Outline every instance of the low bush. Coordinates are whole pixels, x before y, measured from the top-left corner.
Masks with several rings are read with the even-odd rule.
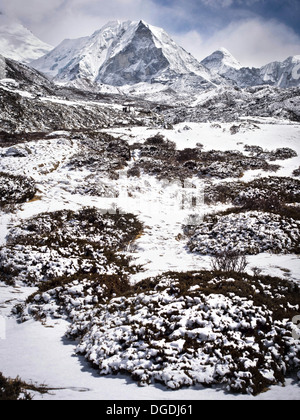
[[[8,205],[13,204],[22,203],[32,199],[36,193],[36,187],[34,181],[28,178],[5,173],[0,173],[0,208]]]
[[[125,257],[121,252],[141,233],[142,225],[133,214],[103,214],[95,208],[85,208],[77,212],[68,210],[42,214],[25,221],[19,226],[10,230],[6,245],[0,248],[0,279],[9,283],[19,280],[30,284],[34,284],[44,281],[48,281],[65,276],[69,277],[77,273],[118,274],[122,276],[135,271],[139,268],[131,264],[129,258]]]
[[[47,393],[48,389],[43,385],[39,386],[31,384],[27,384],[18,377],[14,379],[4,377],[0,371],[0,400],[4,401],[13,400],[32,400],[32,396],[29,391],[37,392],[43,394]]]
[[[79,150],[69,161],[67,165],[70,170],[77,170],[83,168],[91,170],[95,174],[106,174],[112,179],[117,179],[118,177],[117,171],[124,168],[131,157],[131,153],[130,148],[127,142],[121,139],[117,139],[105,133],[94,133],[90,132],[80,138]]]
[[[235,210],[231,209],[223,213],[212,215],[207,215],[199,226],[194,226],[188,246],[191,251],[206,255],[215,255],[221,253],[237,250],[243,254],[255,255],[264,252],[268,252],[280,254],[293,253],[299,254],[300,250],[299,246],[300,238],[300,222],[292,218],[277,214],[258,211],[242,211],[239,208]]]
[[[293,172],[293,176],[298,177],[300,177],[300,165],[299,168],[295,169]]]
[[[241,273],[245,272],[245,270],[248,264],[247,260],[246,255],[242,253],[237,250],[225,250],[220,252],[216,252],[213,256],[211,264],[213,271],[219,271],[228,273],[229,272],[236,272]]]
[[[283,148],[279,148],[275,150],[271,151],[265,150],[262,147],[258,146],[251,146],[247,145],[243,148],[253,156],[259,157],[261,158],[272,161],[279,160],[284,160],[296,157],[298,156],[296,152],[293,149],[285,147]]]
[[[186,148],[182,150],[177,150],[175,143],[165,139],[162,135],[158,134],[149,138],[142,144],[136,143],[131,146],[131,150],[139,150],[138,157],[132,169],[132,174],[142,171],[148,174],[155,176],[159,179],[179,179],[183,180],[190,177],[197,176],[201,178],[217,178],[221,179],[242,177],[245,171],[249,170],[260,169],[271,172],[276,172],[280,166],[271,164],[266,160],[265,156],[249,156],[235,150],[225,151],[213,150],[207,151],[203,151],[200,142],[196,148]]]
[[[24,384],[19,378],[13,379],[8,379],[3,376],[1,372],[0,373],[0,400],[30,400],[32,399],[31,395],[26,391],[28,390],[24,390]]]
[[[279,201],[284,204],[291,203],[300,203],[300,181],[296,179],[288,177],[282,177],[270,176],[253,180],[253,181],[245,183],[239,181],[227,183],[220,183],[216,185],[206,183],[205,200],[207,204],[213,204],[219,202],[243,206],[247,201],[249,202],[259,200],[263,203],[263,200],[269,200],[271,197]]]
[[[284,384],[286,374],[299,371],[300,347],[292,337],[293,327],[292,319],[297,313],[300,299],[299,286],[276,278],[258,276],[254,277],[243,273],[224,273],[212,271],[211,272],[169,273],[143,281],[130,289],[124,296],[118,296],[88,311],[75,312],[68,333],[72,337],[80,340],[76,352],[83,355],[103,374],[127,373],[142,386],[157,381],[172,389],[199,384],[210,386],[214,384],[224,385],[231,391],[256,394],[264,391],[272,384]]]

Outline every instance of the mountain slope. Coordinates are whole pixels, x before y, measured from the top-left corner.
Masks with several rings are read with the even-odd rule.
[[[284,62],[273,62],[268,64],[260,69],[260,74],[264,82],[270,84],[274,84],[275,86],[284,88],[289,87],[300,86],[300,55],[288,57]]]
[[[32,66],[52,77],[57,81],[64,82],[79,80],[84,80],[116,86],[132,85],[144,82],[162,82],[169,81],[172,77],[180,75],[193,74],[211,86],[215,83],[221,83],[221,78],[213,77],[210,71],[203,66],[194,58],[182,48],[177,45],[162,29],[154,27],[142,21],[138,22],[129,21],[125,22],[110,22],[91,36],[72,40],[65,40],[52,51],[41,58],[32,62]]]
[[[16,60],[25,63],[27,63],[42,56],[51,50],[53,47],[43,42],[36,37],[20,23],[0,13],[0,54],[8,58]]]
[[[272,62],[260,68],[256,68],[242,67],[240,63],[225,49],[221,48],[210,55],[200,62],[201,64],[208,68],[213,74],[219,75],[231,81],[240,87],[248,87],[258,85],[265,85],[267,84],[283,88],[295,87],[300,85],[300,56],[289,57],[284,62]]]
[[[7,83],[17,85],[20,89],[35,93],[49,93],[53,94],[57,87],[45,76],[36,70],[24,64],[14,60],[4,57],[0,55],[0,84],[2,85]]]

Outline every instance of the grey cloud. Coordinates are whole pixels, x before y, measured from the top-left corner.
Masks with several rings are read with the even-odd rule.
[[[200,60],[204,58],[220,47],[225,47],[245,66],[250,66],[259,67],[273,61],[281,61],[292,55],[296,55],[300,53],[300,37],[291,29],[285,25],[275,20],[271,20],[267,21],[259,18],[252,18],[233,22],[226,27],[216,32],[211,37],[204,37],[196,31],[192,31],[176,38],[179,43],[191,52],[194,56]]]

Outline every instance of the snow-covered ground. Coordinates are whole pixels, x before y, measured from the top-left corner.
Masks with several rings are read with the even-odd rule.
[[[53,400],[171,400],[207,400],[211,399],[230,400],[259,400],[270,399],[274,400],[299,399],[299,387],[292,379],[288,379],[285,387],[275,386],[268,391],[255,397],[248,395],[231,394],[220,388],[205,388],[201,386],[173,391],[159,385],[152,385],[145,387],[139,387],[130,377],[123,375],[100,377],[96,370],[91,369],[84,357],[75,355],[75,345],[73,341],[69,341],[62,338],[67,327],[67,321],[58,321],[53,327],[47,328],[36,321],[29,321],[24,324],[17,324],[14,319],[7,319],[6,324],[6,340],[1,340],[0,353],[0,369],[4,375],[12,377],[20,376],[23,380],[39,384],[45,384],[51,388],[56,388],[44,395],[35,394],[34,399]]]
[[[119,179],[113,180],[87,168],[72,170],[67,165],[69,159],[79,151],[79,140],[71,139],[68,132],[60,132],[46,139],[17,146],[25,152],[23,157],[13,156],[5,149],[1,149],[0,171],[17,175],[31,176],[37,184],[37,196],[27,203],[18,205],[13,214],[0,213],[0,245],[4,244],[9,227],[18,225],[23,220],[44,212],[52,212],[65,209],[78,210],[87,205],[101,209],[117,207],[124,211],[135,214],[144,225],[143,233],[134,243],[129,245],[126,254],[133,257],[135,263],[143,265],[144,271],[134,275],[130,279],[133,284],[143,279],[169,271],[190,271],[210,268],[210,257],[189,252],[182,228],[189,216],[192,207],[181,205],[187,193],[177,182],[160,181],[154,177],[146,174],[138,178],[127,178],[127,171],[135,162],[134,156],[127,167],[118,171]],[[299,385],[289,378],[285,387],[274,386],[267,392],[254,397],[230,394],[221,389],[197,387],[171,391],[161,386],[152,385],[141,388],[127,376],[116,376],[100,377],[96,371],[91,369],[83,357],[75,355],[75,343],[67,340],[63,337],[68,325],[66,320],[55,320],[48,327],[32,320],[19,325],[10,314],[12,307],[24,301],[35,289],[22,286],[7,286],[0,284],[0,316],[5,318],[5,339],[0,339],[0,372],[9,377],[21,376],[22,380],[45,384],[55,390],[43,396],[35,395],[35,399],[179,399],[300,399]],[[281,177],[291,177],[293,171],[300,167],[300,124],[285,124],[280,120],[278,124],[250,123],[244,122],[235,135],[230,130],[232,124],[189,123],[176,125],[173,130],[159,129],[161,135],[176,143],[177,149],[194,148],[200,143],[204,151],[215,150],[236,150],[246,154],[245,145],[259,146],[269,151],[284,147],[292,148],[299,155],[290,159],[271,162],[281,166],[275,175]],[[265,253],[249,257],[249,273],[256,266],[264,273],[299,282],[300,276],[299,255],[275,255]],[[105,131],[117,138],[122,138],[132,145],[137,142],[143,143],[147,138],[157,134],[158,130],[145,127],[130,127]],[[77,192],[79,187],[93,179],[103,184],[111,191],[118,191],[119,197],[105,198]],[[200,217],[214,211],[226,209],[227,205],[221,204],[217,206],[205,205],[201,199],[203,180],[194,177],[190,181],[199,193],[197,212]],[[273,175],[259,170],[246,171],[241,180],[247,182],[259,177]]]

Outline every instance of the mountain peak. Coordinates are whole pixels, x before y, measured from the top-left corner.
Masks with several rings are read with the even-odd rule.
[[[201,63],[215,74],[221,74],[225,72],[229,69],[233,69],[238,70],[242,68],[242,66],[226,48],[221,47],[203,60],[202,59]]]
[[[193,74],[204,79],[204,81],[210,83],[211,73],[182,48],[177,45],[163,29],[148,24],[143,20],[138,21],[113,21],[108,23],[89,37],[65,41],[44,57],[31,63],[34,67],[61,82],[83,80],[116,86],[131,85],[143,82],[150,83],[154,80],[165,80],[164,74],[168,73],[168,78],[186,74]]]
[[[222,47],[218,48],[218,50],[215,50],[220,52],[222,53],[226,56],[232,56],[232,55],[225,47]]]
[[[53,48],[33,35],[31,31],[23,26],[20,22],[0,12],[0,54],[8,58],[16,60],[25,63],[29,62],[40,57]]]
[[[143,20],[140,20],[139,23],[139,25],[149,27],[148,23]]]

